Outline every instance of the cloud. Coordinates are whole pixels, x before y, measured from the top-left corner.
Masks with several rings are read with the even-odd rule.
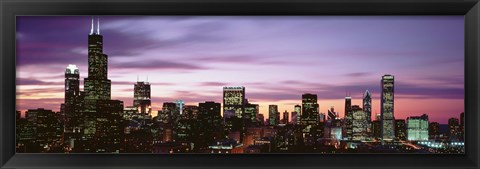
[[[455,85],[463,87],[464,85],[465,78],[462,76],[441,76],[437,77],[429,77],[423,78],[428,81],[429,81],[430,84],[441,85]]]
[[[149,70],[198,70],[207,69],[207,68],[193,64],[190,64],[172,61],[158,60],[144,60],[146,61],[141,60],[143,61],[125,62],[114,62],[110,64],[110,68],[111,67],[115,69],[130,69]]]
[[[369,72],[356,72],[354,73],[350,73],[346,74],[346,76],[351,77],[357,77],[357,78],[366,76],[373,75],[373,73]]]
[[[348,92],[351,97],[356,98],[362,98],[365,90],[369,90],[371,92],[374,99],[379,99],[381,88],[380,83],[367,82],[350,84],[332,85],[320,83],[311,83],[287,80],[277,84],[286,84],[284,85],[278,85],[264,84],[255,86],[256,90],[262,92],[247,92],[246,96],[253,99],[260,98],[274,100],[276,99],[289,100],[301,98],[301,95],[305,93],[310,93],[317,94],[319,99],[341,99],[345,97]],[[426,86],[400,82],[395,82],[395,98],[425,98],[448,99],[464,99],[464,89],[460,87],[450,87]],[[247,91],[249,87],[247,85]]]
[[[74,47],[71,51],[74,53],[85,56],[88,56],[88,48],[86,47],[76,47],[75,49]]]
[[[161,49],[166,50],[171,49],[178,50],[182,50],[196,44],[220,43],[226,40],[226,37],[219,33],[225,29],[225,26],[222,22],[210,21],[195,22],[198,20],[192,19],[191,21],[190,17],[139,17],[107,17],[103,27],[106,31],[103,33],[106,38],[104,39],[105,43],[106,53],[115,56],[139,56],[137,55],[151,52],[154,53],[153,49]]]
[[[137,56],[148,51],[148,49],[151,49],[159,47],[157,44],[162,44],[159,40],[150,39],[147,35],[139,35],[135,34],[123,33],[117,30],[108,30],[103,32],[104,40],[104,53],[108,55],[108,56],[112,58],[116,57],[129,56]]]
[[[209,63],[215,62],[220,63],[255,63],[261,58],[257,58],[250,56],[245,55],[229,56],[222,56],[216,55],[218,56],[198,56],[189,58],[189,60],[196,61],[204,62]]]
[[[21,87],[17,86],[17,92],[16,90],[17,100],[19,96],[20,97],[39,96],[45,96],[43,97],[50,96],[55,96],[59,94],[62,94],[64,91],[63,87],[59,87],[43,88],[25,89],[21,89]]]
[[[229,84],[230,83],[215,82],[203,82],[198,85],[203,86],[220,86],[218,87],[223,86],[228,86]]]
[[[41,86],[50,85],[64,85],[64,82],[48,82],[40,80],[39,80],[32,78],[16,78],[16,84],[19,85],[43,85]]]
[[[400,94],[401,95],[423,96],[425,98],[435,98],[439,99],[443,98],[456,99],[464,99],[464,92],[465,92],[464,88],[448,87],[438,88],[434,87],[430,87],[416,86],[407,84],[403,84],[401,83],[396,85],[398,86],[395,88],[395,92]]]
[[[87,55],[80,55],[76,50],[76,46],[68,46],[62,47],[62,44],[57,43],[39,42],[43,44],[31,44],[25,43],[17,45],[17,65],[25,66],[26,65],[62,65],[75,64],[79,65],[79,63],[87,63]],[[54,47],[62,48],[60,49],[51,49]],[[70,50],[67,49],[70,48]]]
[[[301,101],[301,97],[302,93],[297,93],[299,94],[292,92],[287,93],[279,92],[250,92],[245,95],[250,99],[253,100],[272,101],[292,100],[297,100]]]
[[[128,85],[135,86],[133,85],[137,82],[133,81],[112,81],[112,86],[115,85]],[[149,82],[149,84],[153,86],[158,85],[175,85],[174,83],[164,82]],[[133,90],[132,88],[131,90]]]
[[[53,64],[58,64],[67,65],[65,64],[80,62],[87,59],[85,55],[79,55],[77,47],[87,46],[87,37],[89,28],[87,17],[85,17],[84,23],[80,17],[45,17],[41,16],[27,17],[17,17],[17,34],[21,34],[21,38],[17,38],[16,46],[17,48],[17,65],[37,65],[42,64],[43,66]]]

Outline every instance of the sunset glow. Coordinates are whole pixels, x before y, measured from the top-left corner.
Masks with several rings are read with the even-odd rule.
[[[385,74],[395,75],[395,118],[404,119],[410,116],[429,115],[430,120],[446,125],[448,118],[458,117],[464,110],[464,16],[149,16],[101,16],[101,33],[104,37],[104,52],[109,58],[108,76],[112,83],[112,99],[123,100],[125,106],[132,106],[134,84],[137,80],[150,82],[154,114],[161,109],[162,103],[184,100],[186,105],[196,105],[200,102],[211,101],[222,103],[222,90],[224,86],[244,86],[249,103],[260,104],[260,112],[268,119],[268,105],[277,104],[279,112],[293,111],[294,105],[301,104],[302,93],[317,93],[320,112],[325,113],[332,107],[344,117],[344,98],[349,92],[353,105],[361,105],[362,94],[368,89],[372,94],[372,120],[380,110],[380,79]],[[80,69],[81,89],[87,74],[87,40],[91,25],[90,17],[78,16],[61,17],[17,16],[17,109],[23,112],[28,109],[44,108],[58,111],[64,98],[64,72],[69,64],[75,64]]]

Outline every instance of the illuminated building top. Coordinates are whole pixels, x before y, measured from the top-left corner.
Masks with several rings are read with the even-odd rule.
[[[69,74],[79,74],[79,70],[77,66],[72,64],[69,64],[67,68],[66,67],[66,72],[64,73]]]

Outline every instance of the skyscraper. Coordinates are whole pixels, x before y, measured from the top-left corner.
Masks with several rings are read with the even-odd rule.
[[[351,140],[364,141],[366,140],[368,136],[367,132],[368,126],[367,116],[365,112],[357,105],[353,105],[352,108],[352,133],[351,135],[347,135],[348,138],[351,138]]]
[[[174,122],[178,116],[177,111],[178,113],[178,108],[177,108],[175,103],[169,102],[164,102],[162,108],[162,110],[158,112],[158,120],[166,124],[172,124],[172,126]]]
[[[235,112],[235,116],[239,118],[242,118],[243,114],[245,111],[245,87],[224,87],[223,90],[223,111],[225,112],[231,110]]]
[[[345,124],[344,139],[349,140],[353,139],[352,138],[353,128],[353,115],[351,103],[351,98],[350,96],[346,96],[345,99]]]
[[[301,122],[301,117],[302,111],[301,113],[302,109],[300,105],[295,105],[294,107],[294,111],[297,112],[297,121],[296,119],[297,123],[295,124],[300,124]]]
[[[395,119],[395,137],[399,140],[406,140],[406,123],[404,119]]]
[[[423,116],[416,116],[408,117],[407,120],[407,137],[409,141],[423,141],[428,140],[429,135],[428,133],[429,127],[428,116],[425,114],[421,115]]]
[[[394,131],[394,76],[390,75],[386,75],[382,76],[381,85],[382,89],[381,100],[381,116],[382,136],[382,140],[386,141],[393,140],[395,136]],[[428,125],[427,123],[427,127],[428,129]]]
[[[370,129],[371,125],[371,114],[372,100],[371,93],[367,90],[366,90],[363,96],[363,111],[366,113],[367,117],[366,116],[367,122],[369,124],[367,124]]]
[[[71,130],[72,125],[71,127],[70,121],[73,117],[77,109],[76,104],[78,97],[80,94],[80,75],[78,67],[75,65],[69,64],[65,71],[65,89],[64,102],[65,106],[64,111],[64,119],[65,125],[67,128],[67,130]]]
[[[316,125],[318,121],[319,106],[317,100],[317,95],[315,94],[306,93],[302,95],[302,115],[301,117],[302,125]]]
[[[183,114],[184,105],[185,105],[183,100],[175,100],[174,102],[176,105],[178,113],[180,116]]]
[[[269,125],[277,125],[275,121],[276,117],[276,113],[278,112],[278,106],[276,105],[269,105]]]
[[[275,118],[274,119],[275,125],[277,125],[281,123],[280,119],[280,115],[281,113],[277,111],[275,114]]]
[[[440,135],[440,129],[439,125],[440,126],[438,122],[432,122],[430,123],[429,124],[429,139],[433,139],[433,140],[437,139]]]
[[[84,81],[84,87],[86,95],[85,100],[86,111],[91,112],[95,112],[96,102],[99,100],[110,100],[111,96],[111,81],[108,77],[108,55],[103,53],[103,37],[100,33],[100,29],[99,20],[97,23],[97,30],[98,31],[94,32],[94,21],[92,17],[92,25],[90,33],[88,36],[88,77]]]
[[[317,95],[315,94],[306,93],[302,95],[302,112],[301,121],[304,144],[309,146],[313,146],[317,141],[320,137],[323,137],[323,124],[320,128],[318,120],[319,112],[319,106],[317,102]]]
[[[283,119],[282,120],[283,124],[288,124],[289,120],[289,114],[287,110],[285,110],[285,112],[283,114]]]
[[[138,113],[139,113],[151,115],[152,110],[151,107],[151,88],[149,83],[147,82],[136,82],[138,83],[134,84],[134,96],[133,105],[136,109],[137,107]]]
[[[84,91],[79,95],[85,100],[80,104],[83,108],[82,115],[84,127],[80,142],[82,146],[77,150],[81,152],[119,152],[123,151],[123,146],[121,141],[123,136],[119,135],[118,131],[123,131],[123,123],[121,115],[123,111],[123,102],[119,100],[111,100],[111,82],[108,78],[108,56],[103,53],[103,37],[100,33],[100,23],[98,18],[97,23],[96,32],[94,32],[94,21],[92,17],[92,22],[90,34],[88,36],[88,76],[84,81]]]
[[[290,117],[291,121],[291,124],[296,125],[298,124],[298,112],[294,111],[292,112],[291,113],[291,119]]]
[[[451,118],[448,121],[449,133],[448,133],[450,141],[451,140],[459,141],[461,135],[460,130],[460,126],[459,119],[457,118]]]
[[[183,112],[183,116],[188,119],[197,119],[198,115],[198,106],[194,105],[185,105],[184,108]]]
[[[198,110],[198,119],[197,119],[200,125],[199,124],[198,142],[200,146],[200,147],[205,146],[211,143],[216,138],[220,138],[218,134],[219,133],[223,133],[223,128],[221,128],[221,105],[220,103],[210,102],[208,101],[203,103],[199,103]]]
[[[336,119],[336,112],[334,112],[334,107],[332,106],[328,111],[327,120],[330,121],[334,121],[332,120]]]
[[[257,122],[257,114],[259,114],[259,105],[257,104],[252,104],[248,102],[248,98],[245,102],[246,102],[245,108],[245,112],[243,116],[244,121],[246,126],[250,126]]]

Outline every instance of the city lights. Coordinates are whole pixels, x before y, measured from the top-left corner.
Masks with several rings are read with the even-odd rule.
[[[157,153],[164,154],[199,153],[229,154],[250,153],[314,153],[323,154],[346,153],[431,153],[460,154],[465,152],[464,112],[453,112],[440,118],[448,118],[448,124],[438,123],[434,118],[437,114],[430,112],[419,114],[408,112],[399,112],[397,107],[416,107],[399,101],[400,99],[421,97],[414,94],[397,95],[399,91],[412,87],[406,82],[409,77],[386,74],[373,75],[365,72],[358,74],[348,75],[348,80],[355,84],[347,87],[339,85],[335,88],[355,88],[344,95],[327,95],[323,92],[334,85],[317,83],[312,88],[296,91],[276,88],[284,84],[269,85],[269,91],[279,90],[282,94],[260,93],[249,84],[211,83],[202,85],[211,86],[216,90],[210,92],[208,98],[195,92],[183,91],[173,97],[156,96],[153,91],[159,89],[166,93],[173,92],[161,87],[164,83],[153,82],[134,80],[126,82],[129,88],[114,90],[116,81],[110,79],[109,66],[121,67],[121,64],[108,62],[110,50],[104,50],[104,34],[108,35],[111,26],[102,24],[102,33],[100,35],[100,19],[95,23],[92,17],[90,32],[85,31],[88,39],[85,71],[81,63],[70,64],[57,71],[62,72],[63,88],[52,85],[47,87],[62,90],[63,101],[50,101],[61,109],[57,111],[41,108],[32,108],[23,112],[16,110],[17,153]],[[373,85],[357,84],[355,80],[365,78],[362,74],[374,77]],[[210,71],[199,66],[187,66],[164,61],[165,63],[179,67],[183,66],[204,71]],[[327,97],[341,104],[341,108],[325,101]],[[287,84],[307,83],[300,81],[281,81]],[[128,97],[117,96],[117,91],[126,92]],[[163,97],[167,101],[155,102],[156,97]],[[163,79],[169,80],[168,75],[158,75]],[[281,103],[281,97],[285,97],[288,103]],[[233,79],[242,79],[243,77],[228,76]],[[143,64],[148,64],[148,60],[141,60]],[[335,81],[332,75],[328,81]],[[409,114],[405,118],[399,115]],[[262,67],[269,67],[266,62]],[[431,93],[438,92],[432,89]]]

